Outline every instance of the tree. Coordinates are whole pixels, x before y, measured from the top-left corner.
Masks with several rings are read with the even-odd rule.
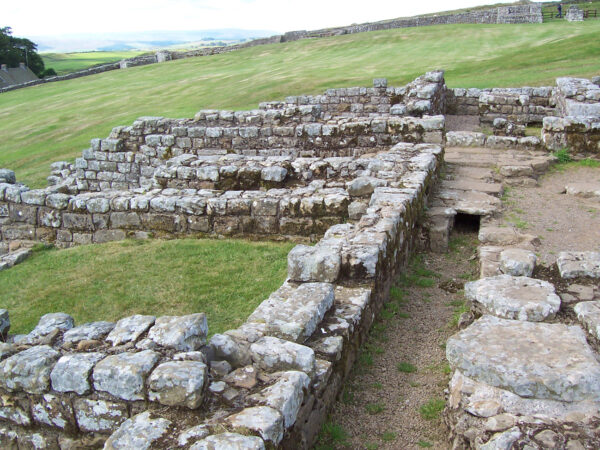
[[[37,45],[31,41],[25,38],[17,38],[12,36],[12,29],[9,27],[4,27],[0,29],[0,63],[5,64],[9,67],[19,67],[19,63],[24,62],[38,77],[43,77],[45,71],[44,62],[37,52]]]

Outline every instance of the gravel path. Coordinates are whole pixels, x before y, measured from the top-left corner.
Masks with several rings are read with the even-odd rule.
[[[392,299],[376,323],[353,371],[346,382],[343,393],[335,406],[316,449],[373,449],[448,448],[446,430],[438,416],[444,405],[444,390],[448,384],[449,370],[445,357],[445,341],[457,330],[452,321],[455,311],[465,303],[460,289],[465,281],[476,277],[477,267],[473,257],[477,242],[475,233],[466,234],[456,233],[453,238],[451,251],[445,255],[426,253],[416,258],[391,291]]]

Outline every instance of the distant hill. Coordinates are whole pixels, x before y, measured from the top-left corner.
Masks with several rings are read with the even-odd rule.
[[[276,31],[262,30],[220,29],[212,30],[174,31],[158,31],[115,33],[97,33],[66,35],[58,37],[54,36],[31,36],[30,39],[37,43],[39,52],[65,53],[70,52],[108,51],[147,50],[177,46],[183,47],[188,44],[203,41],[215,40],[233,42],[237,42],[274,35]]]

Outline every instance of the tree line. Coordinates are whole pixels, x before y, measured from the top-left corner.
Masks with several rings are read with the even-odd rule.
[[[12,31],[11,27],[4,27],[0,29],[0,64],[5,64],[9,67],[16,68],[22,62],[26,63],[29,68],[40,78],[48,76],[57,75],[53,68],[46,69],[42,58],[37,52],[37,45],[28,39],[24,38],[19,38],[12,36]]]

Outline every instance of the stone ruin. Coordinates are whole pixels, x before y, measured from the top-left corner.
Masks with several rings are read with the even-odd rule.
[[[264,103],[256,110],[243,112],[203,110],[192,119],[140,118],[130,126],[115,128],[107,139],[94,139],[75,164],[55,163],[46,189],[32,190],[18,183],[10,171],[0,171],[0,250],[17,241],[42,241],[63,247],[131,238],[229,236],[278,237],[300,239],[316,245],[298,245],[288,254],[288,279],[254,310],[241,327],[208,338],[208,322],[201,312],[180,317],[136,315],[114,323],[98,322],[78,325],[65,313],[47,314],[28,335],[9,335],[9,312],[0,310],[0,442],[3,448],[266,448],[307,448],[311,447],[373,321],[387,299],[390,285],[423,237],[420,229],[423,224],[432,247],[445,238],[457,213],[489,215],[500,201],[485,203],[476,191],[457,199],[454,190],[433,194],[447,144],[484,147],[492,155],[499,148],[525,147],[538,152],[526,161],[529,172],[512,162],[499,172],[518,181],[549,166],[542,147],[559,133],[546,127],[547,121],[581,119],[565,118],[561,104],[593,104],[595,87],[580,80],[570,81],[583,88],[574,93],[564,88],[529,88],[494,90],[447,89],[442,72],[430,72],[404,87],[389,87],[385,79],[375,79],[373,87],[331,89],[322,95],[289,97],[284,101]],[[487,341],[564,333],[564,347],[590,376],[597,373],[581,331],[527,321],[556,314],[556,298],[545,308],[497,304],[497,298],[477,299],[478,286],[467,289],[484,317],[449,341],[448,358],[454,370],[446,419],[457,447],[509,440],[539,425],[498,416],[501,411],[532,411],[544,405],[558,408],[553,433],[575,422],[577,437],[586,442],[586,428],[566,413],[597,410],[594,383],[574,380],[558,386],[539,360],[540,373],[551,381],[520,387],[518,370],[504,380],[490,368],[497,355],[485,352]],[[444,113],[469,110],[483,122],[494,121],[505,131],[481,140],[475,133],[446,132]],[[544,123],[544,139],[507,136],[508,123]],[[599,153],[591,128],[577,135],[589,152]],[[495,290],[510,289],[514,273],[493,282]],[[510,251],[502,261],[506,271],[519,265]],[[527,352],[506,363],[520,368],[531,355]],[[502,265],[494,257],[481,263],[491,273]],[[514,318],[523,319],[522,330],[506,326]],[[552,290],[533,280],[525,289]],[[492,413],[487,416],[474,414],[476,406]],[[510,435],[499,438],[491,432],[508,430]],[[496,425],[485,424],[480,417],[492,417]],[[497,255],[491,249],[481,255]]]

